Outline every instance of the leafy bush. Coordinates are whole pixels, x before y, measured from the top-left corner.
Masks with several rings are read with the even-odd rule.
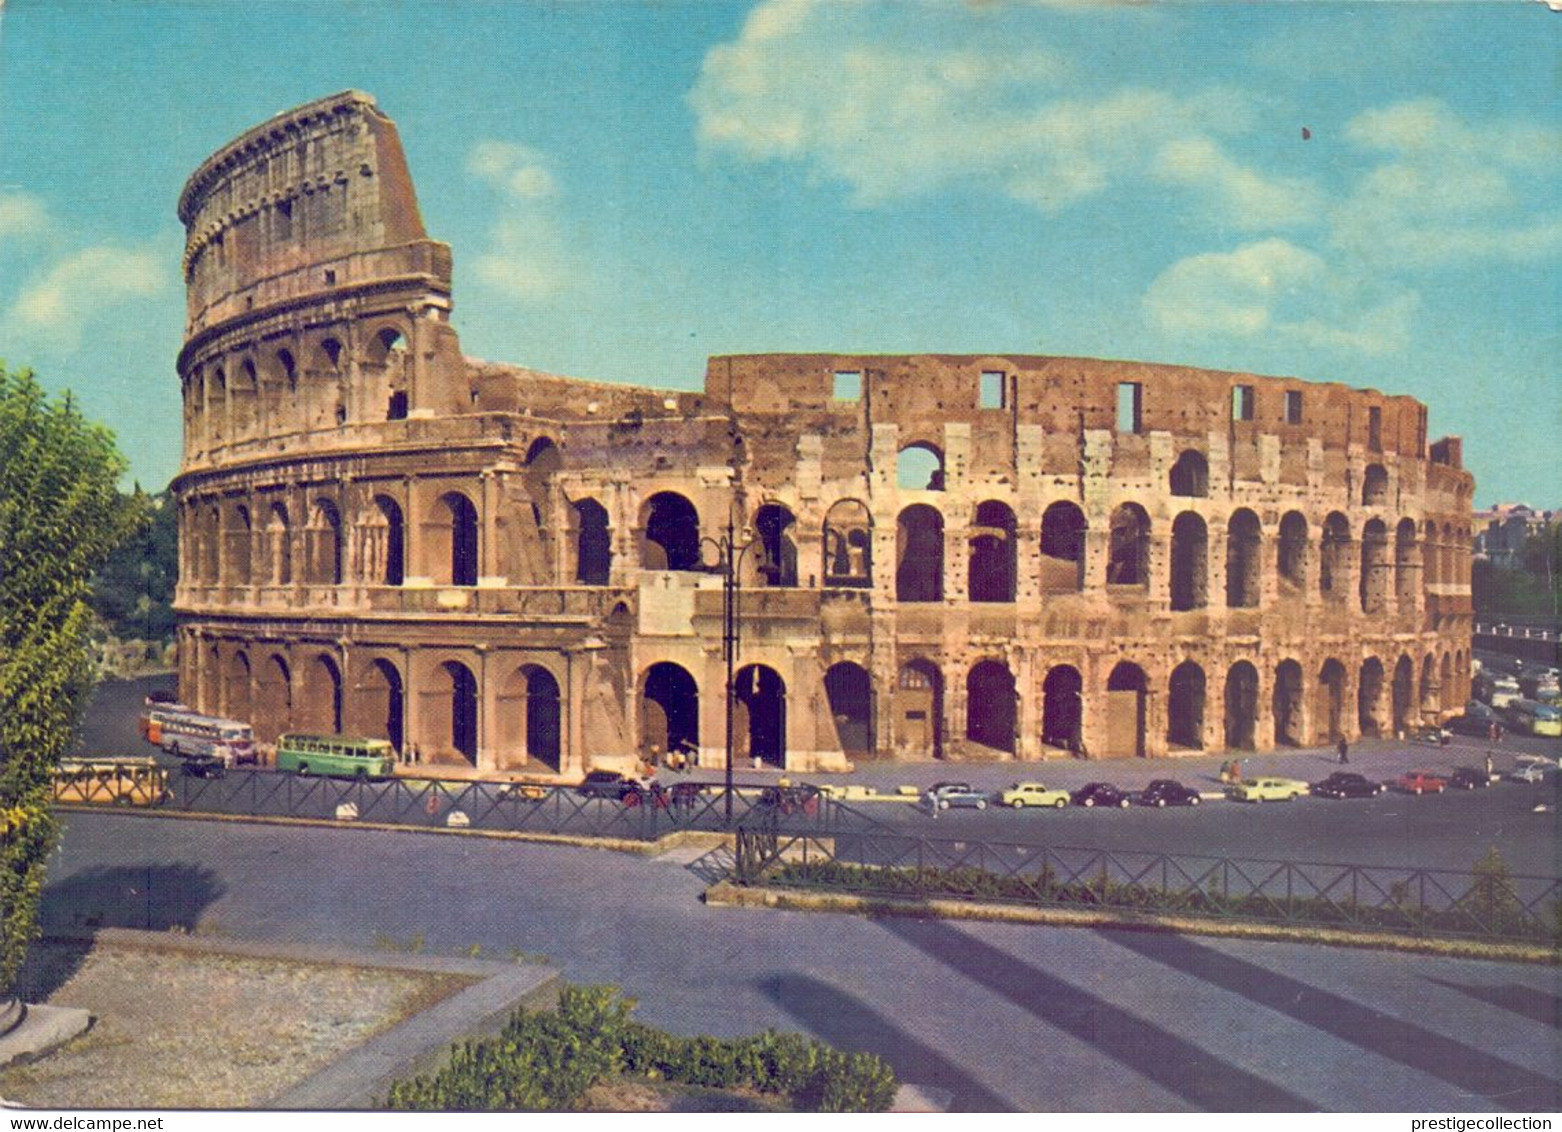
[[[517,1011],[496,1038],[463,1043],[453,1050],[448,1064],[433,1074],[395,1083],[386,1107],[404,1110],[566,1110],[578,1108],[592,1084],[619,1073],[714,1089],[750,1088],[763,1093],[784,1095],[803,1110],[841,1112],[886,1111],[898,1086],[890,1067],[874,1054],[842,1052],[799,1035],[770,1032],[748,1038],[679,1037],[630,1020],[633,1004],[612,987],[566,987],[555,1013]]]

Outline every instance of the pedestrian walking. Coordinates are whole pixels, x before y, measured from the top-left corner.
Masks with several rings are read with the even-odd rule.
[[[1493,751],[1487,750],[1485,757],[1485,770],[1488,780],[1493,775],[1494,766]]]
[[[1345,738],[1341,737],[1337,744],[1338,760],[1338,764],[1343,765],[1348,764],[1348,744]]]

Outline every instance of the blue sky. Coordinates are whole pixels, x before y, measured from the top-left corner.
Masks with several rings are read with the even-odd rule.
[[[349,87],[368,91],[400,126],[429,233],[454,247],[456,322],[467,354],[583,377],[695,389],[708,354],[771,351],[1035,353],[1137,359],[1332,380],[1415,396],[1430,405],[1432,435],[1462,434],[1478,500],[1562,505],[1562,51],[1562,14],[1537,1],[1096,5],[1074,2],[565,2],[9,0],[0,11],[0,358],[77,392],[88,413],[113,425],[142,485],[160,488],[178,468],[181,231],[173,211],[183,180],[211,150],[282,109]]]

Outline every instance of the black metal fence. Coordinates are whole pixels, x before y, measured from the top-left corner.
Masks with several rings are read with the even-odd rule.
[[[935,838],[882,830],[856,831],[839,822],[827,837],[821,831],[789,830],[757,813],[738,828],[735,882],[908,899],[961,899],[1035,906],[1110,909],[1122,912],[1182,915],[1321,928],[1341,928],[1562,946],[1562,879],[1511,875],[1497,858],[1487,858],[1469,871],[1268,860],[1100,849],[1047,847],[1017,843]]]
[[[586,797],[573,787],[397,778],[379,782],[309,776],[265,770],[233,769],[219,776],[205,777],[173,771],[166,776],[166,788],[149,796],[132,795],[95,781],[56,779],[56,799],[64,804],[93,806],[124,805],[197,814],[314,819],[347,823],[362,822],[417,828],[467,828],[491,832],[522,832],[651,841],[678,830],[720,830],[726,828],[726,800],[723,786],[685,783],[677,790],[645,792],[626,800]],[[805,812],[800,810],[783,818],[789,828],[818,828],[829,820],[830,804],[822,797]],[[732,808],[734,823],[767,809],[760,789],[735,789]]]

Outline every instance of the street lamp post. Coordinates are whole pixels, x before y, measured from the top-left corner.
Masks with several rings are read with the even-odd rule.
[[[739,546],[734,519],[730,511],[725,532],[720,538],[705,537],[702,542],[712,546],[718,552],[717,564],[723,576],[723,624],[722,639],[725,669],[725,825],[730,829],[733,819],[734,773],[734,730],[735,664],[740,638],[739,614],[740,580],[738,572],[743,556],[756,541],[748,532],[744,531],[745,541]]]

